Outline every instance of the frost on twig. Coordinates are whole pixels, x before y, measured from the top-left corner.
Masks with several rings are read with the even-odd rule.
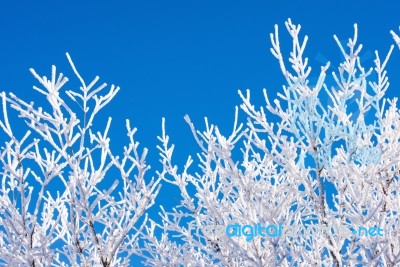
[[[7,95],[2,92],[3,118],[0,122],[0,126],[9,139],[1,146],[0,155],[2,180],[0,194],[0,264],[10,266],[128,266],[131,258],[137,249],[138,237],[147,221],[146,210],[154,204],[154,200],[160,189],[160,179],[148,179],[146,173],[150,167],[145,163],[147,148],[140,152],[139,145],[134,136],[136,129],[131,128],[129,121],[126,122],[127,144],[121,157],[117,156],[110,148],[111,117],[106,121],[105,125],[94,125],[96,116],[117,94],[120,88],[112,85],[107,89],[107,84],[97,84],[99,77],[95,77],[92,82],[86,84],[78,72],[69,55],[66,54],[74,72],[81,83],[79,90],[62,90],[69,80],[53,66],[50,79],[36,73],[34,69],[29,69],[40,85],[32,87],[46,98],[47,108],[35,106],[33,102],[27,102],[11,93]],[[26,124],[29,130],[22,138],[18,137],[19,132],[12,131],[8,115],[9,107],[18,112],[19,116]],[[105,127],[101,132],[93,130]]]
[[[329,62],[320,68],[317,81],[313,84],[310,80],[311,68],[304,54],[308,38],[299,36],[301,27],[288,20],[285,25],[292,40],[292,50],[287,54],[281,50],[278,25],[270,36],[272,44],[271,52],[278,62],[286,83],[276,99],[272,101],[264,89],[266,107],[257,108],[252,104],[250,91],[238,91],[243,104],[239,106],[247,117],[246,125],[240,124],[237,111],[232,133],[226,136],[214,125],[205,120],[205,131],[198,130],[187,115],[185,118],[199,147],[197,158],[198,166],[191,166],[195,160],[190,157],[183,168],[173,165],[173,147],[163,125],[159,149],[164,168],[160,175],[166,181],[178,187],[181,193],[180,205],[171,210],[161,210],[161,222],[152,222],[145,232],[146,241],[142,254],[150,266],[247,266],[397,266],[400,262],[399,217],[399,172],[400,146],[399,142],[400,116],[396,99],[384,99],[389,83],[385,68],[393,49],[393,45],[382,59],[376,51],[373,69],[366,69],[361,65],[360,54],[363,46],[358,44],[358,27],[354,24],[354,36],[342,44],[335,35],[335,40],[344,59],[337,69],[331,69]],[[253,227],[258,224],[265,225],[280,225],[285,233],[275,236],[261,236]],[[353,234],[360,227],[379,230],[384,236],[373,233],[369,236]],[[235,225],[248,227],[244,230],[235,230],[228,233],[224,230]],[[161,232],[161,236],[154,235],[158,228]],[[399,37],[392,32],[397,44]],[[356,107],[351,108],[351,103],[355,103]]]
[[[400,49],[400,38],[394,31],[390,31],[390,32],[392,35],[396,43],[399,47]]]

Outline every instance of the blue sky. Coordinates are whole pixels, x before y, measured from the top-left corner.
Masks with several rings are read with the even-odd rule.
[[[70,87],[77,84],[64,52],[69,52],[82,76],[88,81],[98,74],[102,81],[120,86],[121,90],[114,100],[102,114],[113,117],[112,141],[116,148],[126,143],[119,142],[125,135],[125,119],[130,117],[132,125],[138,127],[137,139],[151,151],[148,160],[155,170],[159,166],[157,162],[156,138],[161,132],[161,117],[166,117],[168,133],[176,145],[177,162],[183,162],[188,154],[199,152],[183,117],[188,113],[198,128],[202,129],[204,115],[228,134],[232,126],[235,105],[241,104],[236,90],[251,89],[255,105],[263,105],[262,89],[267,88],[273,98],[284,82],[278,64],[269,51],[270,46],[269,35],[276,23],[280,26],[283,47],[289,47],[290,40],[284,29],[284,21],[290,17],[294,22],[302,25],[302,32],[310,37],[306,53],[310,60],[310,64],[317,72],[327,59],[332,61],[331,66],[337,66],[340,60],[340,54],[332,36],[336,33],[342,41],[353,36],[353,23],[359,23],[359,40],[364,46],[365,59],[371,58],[367,65],[371,67],[373,51],[377,49],[384,55],[393,41],[389,33],[390,29],[397,30],[400,23],[398,12],[399,4],[376,1],[335,1],[331,4],[324,1],[226,1],[77,1],[35,1],[19,2],[3,1],[0,6],[0,91],[12,91],[27,100],[38,101],[39,94],[31,89],[36,82],[27,69],[33,66],[40,75],[49,75],[53,64],[71,79]],[[398,96],[399,80],[399,51],[395,50],[388,67],[388,75],[392,85],[389,90],[389,96]],[[163,189],[159,204],[166,202],[167,192]]]
[[[354,23],[358,22],[360,40],[364,45],[364,51],[386,51],[392,42],[389,30],[398,28],[400,22],[396,13],[396,6],[372,1],[368,4],[351,1],[337,1],[327,4],[322,1],[283,1],[252,1],[246,4],[241,1],[169,1],[84,1],[74,3],[70,1],[27,1],[23,4],[6,1],[0,6],[0,90],[22,93],[28,98],[35,99],[39,95],[29,88],[36,82],[27,69],[34,67],[40,75],[49,75],[52,63],[76,82],[65,58],[65,52],[69,52],[84,78],[90,80],[97,74],[103,81],[121,86],[121,90],[107,111],[114,117],[114,127],[120,128],[127,116],[139,129],[138,138],[151,149],[154,145],[155,136],[160,133],[161,116],[166,116],[170,136],[181,144],[177,149],[194,144],[183,117],[187,112],[199,126],[203,123],[202,117],[208,116],[211,121],[230,129],[235,105],[241,104],[236,89],[251,89],[255,98],[262,98],[261,89],[266,88],[274,93],[281,89],[283,80],[277,63],[270,53],[269,33],[273,31],[273,24],[278,23],[282,31],[283,44],[291,42],[287,34],[283,34],[285,20],[289,17],[296,23],[302,24],[303,33],[310,37],[307,53],[315,70],[329,58],[336,67],[340,55],[332,36],[335,32],[342,40],[351,37]],[[388,69],[392,84],[399,84],[395,74],[390,74],[396,69]],[[390,65],[398,63],[399,55],[395,52]]]

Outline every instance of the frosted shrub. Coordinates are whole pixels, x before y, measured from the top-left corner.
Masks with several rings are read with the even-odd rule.
[[[365,266],[397,266],[400,262],[399,212],[400,202],[399,191],[400,117],[396,99],[384,99],[389,84],[385,69],[394,45],[382,59],[376,51],[375,67],[367,70],[361,65],[360,58],[361,45],[357,44],[357,26],[354,27],[354,36],[344,45],[334,36],[344,59],[336,70],[331,70],[329,62],[320,68],[318,81],[314,85],[309,82],[311,68],[305,55],[307,37],[300,38],[300,27],[287,20],[286,28],[292,39],[292,49],[288,55],[281,50],[277,25],[271,37],[272,51],[287,82],[272,103],[264,89],[266,107],[256,108],[252,103],[249,90],[239,93],[242,100],[241,109],[247,117],[245,125],[239,122],[237,109],[232,133],[226,136],[221,133],[218,127],[205,120],[205,130],[197,130],[187,115],[187,121],[199,146],[200,152],[197,156],[198,167],[191,166],[194,160],[189,157],[185,166],[177,168],[172,162],[173,148],[163,126],[160,149],[164,171],[160,174],[164,180],[178,187],[181,193],[181,204],[170,211],[162,209],[161,221],[152,221],[146,228],[147,242],[141,252],[147,265],[158,266],[354,266],[359,263]],[[264,232],[256,234],[257,225],[280,227],[284,233]],[[355,99],[358,111],[353,113],[348,104]],[[331,75],[335,84],[327,84],[326,75]],[[392,31],[395,40],[400,47],[399,37]],[[160,237],[153,234],[158,230],[162,231]]]

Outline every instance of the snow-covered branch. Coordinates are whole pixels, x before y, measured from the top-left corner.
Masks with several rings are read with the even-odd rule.
[[[57,75],[56,66],[52,67],[51,78],[41,77],[31,68],[31,72],[42,86],[33,88],[46,97],[47,108],[36,107],[33,102],[27,102],[11,93],[8,96],[2,92],[3,118],[0,125],[10,140],[6,142],[1,149],[0,160],[2,164],[2,185],[0,195],[1,206],[0,211],[1,230],[0,235],[0,264],[19,266],[127,266],[137,248],[138,236],[147,222],[146,210],[154,204],[154,200],[160,189],[160,179],[147,179],[149,167],[146,162],[147,149],[139,150],[139,144],[134,137],[136,130],[131,128],[129,121],[126,122],[127,142],[122,157],[117,156],[110,148],[111,117],[105,125],[94,125],[96,116],[115,96],[120,88],[113,85],[107,90],[107,84],[96,85],[99,76],[87,85],[78,72],[69,55],[66,54],[71,66],[81,83],[80,90],[69,90],[64,93],[62,89],[68,79],[61,74]],[[14,137],[7,111],[8,105],[16,111],[30,129],[22,138]],[[104,127],[103,131],[93,131]]]
[[[397,99],[384,99],[389,84],[385,69],[393,49],[393,45],[382,60],[377,52],[373,68],[367,70],[361,65],[360,54],[362,46],[357,43],[359,29],[354,24],[354,35],[345,46],[334,36],[344,60],[336,70],[331,70],[329,62],[321,67],[314,85],[310,80],[311,68],[305,55],[308,38],[300,38],[300,26],[288,20],[285,27],[292,39],[292,50],[287,54],[281,50],[278,25],[271,37],[272,51],[287,82],[282,91],[271,103],[266,89],[264,93],[266,106],[258,109],[252,104],[250,91],[238,92],[242,102],[240,107],[247,117],[246,126],[240,124],[236,113],[233,133],[226,136],[206,119],[204,132],[197,130],[189,117],[185,117],[199,146],[198,166],[191,166],[194,161],[190,156],[187,164],[181,169],[173,164],[173,148],[163,126],[160,149],[163,166],[163,179],[178,187],[181,193],[181,204],[170,211],[162,209],[161,223],[152,222],[150,226],[146,226],[146,242],[143,254],[149,266],[173,266],[180,264],[191,266],[333,266],[377,265],[394,266],[400,263],[399,223],[398,218],[399,207],[398,186],[400,150],[399,136],[400,114],[397,108]],[[268,234],[266,228],[259,233],[260,226],[269,226],[273,231]],[[156,229],[160,229],[162,233],[159,238],[155,237]],[[332,74],[333,83],[325,78]],[[399,37],[392,32],[397,43]]]

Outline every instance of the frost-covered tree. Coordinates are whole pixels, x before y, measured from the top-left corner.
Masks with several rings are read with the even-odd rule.
[[[52,68],[51,78],[41,77],[31,68],[31,72],[40,83],[40,87],[33,86],[35,90],[45,96],[46,101],[41,108],[32,102],[26,102],[13,94],[1,93],[3,116],[0,125],[3,131],[0,153],[1,169],[0,210],[0,266],[130,266],[130,261],[138,242],[138,236],[147,221],[146,210],[153,204],[160,187],[160,179],[150,179],[146,178],[149,167],[145,161],[147,150],[140,151],[134,136],[137,128],[131,128],[129,120],[126,121],[127,143],[120,158],[111,149],[108,135],[111,125],[111,118],[106,121],[96,120],[96,116],[113,98],[120,89],[112,85],[108,92],[106,84],[97,85],[99,76],[87,85],[77,71],[71,59],[67,53],[68,59],[80,83],[80,88],[76,90],[62,90],[68,80],[62,73],[56,75],[56,67]],[[21,135],[21,128],[15,129],[9,116],[10,109],[18,112],[19,119],[26,121],[26,133]]]
[[[400,166],[400,113],[397,107],[397,98],[391,99],[384,98],[389,85],[385,68],[392,52],[393,46],[382,60],[377,51],[373,69],[366,69],[361,65],[360,54],[362,46],[357,44],[357,25],[353,36],[345,46],[334,36],[344,59],[336,70],[330,70],[329,62],[320,68],[318,82],[310,82],[311,69],[304,54],[308,37],[299,37],[300,27],[287,20],[286,28],[292,39],[292,49],[287,57],[281,50],[277,25],[271,37],[272,46],[271,51],[277,60],[286,82],[278,96],[272,103],[264,89],[266,107],[257,108],[252,104],[249,91],[239,93],[242,103],[240,107],[248,119],[244,125],[239,122],[237,109],[232,133],[224,136],[217,126],[208,123],[206,118],[204,131],[197,130],[189,118],[185,117],[199,146],[198,167],[191,166],[194,160],[189,157],[185,166],[179,168],[174,165],[172,158],[174,147],[170,143],[163,124],[160,149],[164,169],[160,176],[166,181],[178,187],[181,193],[180,205],[171,210],[162,209],[161,221],[152,221],[146,228],[146,245],[141,249],[146,264],[154,266],[355,266],[398,266],[400,262],[399,210],[400,206],[399,188]],[[234,227],[257,224],[277,226],[267,233],[265,229],[257,235],[251,227],[239,230]],[[393,36],[400,48],[400,38],[392,31]],[[331,75],[333,83],[326,79],[327,75]]]

